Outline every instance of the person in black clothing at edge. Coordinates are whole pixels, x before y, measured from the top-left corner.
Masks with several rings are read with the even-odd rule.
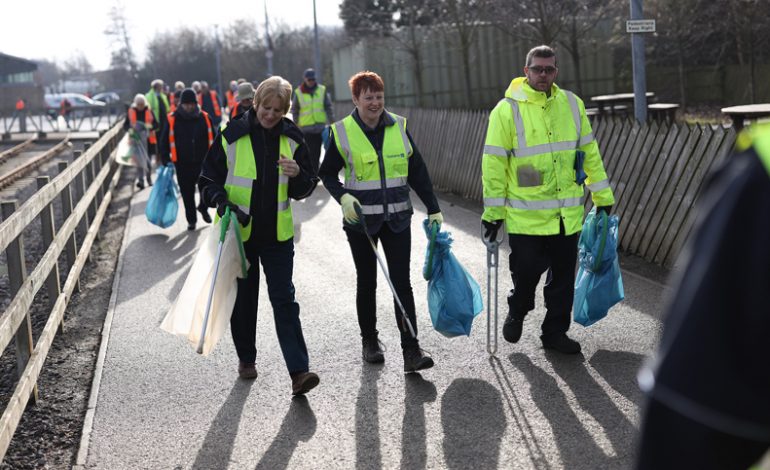
[[[226,208],[248,214],[251,219],[241,230],[246,256],[250,264],[247,279],[238,279],[238,290],[231,322],[233,339],[239,359],[238,375],[244,379],[257,378],[255,344],[259,283],[259,267],[260,261],[265,273],[269,298],[272,305],[279,344],[292,381],[292,394],[304,394],[319,384],[319,376],[309,371],[308,354],[299,317],[300,308],[295,299],[295,289],[292,281],[294,250],[292,213],[289,198],[297,200],[310,196],[317,183],[302,133],[292,121],[284,117],[289,109],[292,89],[290,83],[281,77],[273,76],[260,84],[256,91],[253,108],[228,124],[217,137],[204,162],[199,184],[206,202],[211,207],[216,206],[218,215],[223,216]]]
[[[770,449],[770,368],[767,357],[767,342],[770,335],[770,309],[767,298],[770,287],[770,124],[757,124],[739,133],[735,153],[722,162],[719,169],[711,175],[698,202],[697,225],[682,256],[685,262],[672,291],[658,353],[639,373],[640,386],[649,396],[642,420],[640,445],[636,470],[682,469],[747,470]]]
[[[342,206],[344,218],[343,227],[349,242],[357,274],[356,307],[362,342],[362,356],[367,363],[382,363],[384,358],[376,327],[376,299],[377,261],[355,210],[355,206],[360,206],[366,229],[373,239],[382,243],[392,283],[416,332],[415,307],[410,278],[411,218],[413,212],[409,194],[411,185],[426,206],[430,221],[441,224],[443,220],[426,166],[406,128],[406,118],[384,111],[384,83],[378,74],[367,71],[355,74],[349,81],[355,108],[349,116],[333,124],[329,146],[319,173],[326,189]],[[433,367],[433,358],[425,355],[401,318],[401,312],[393,299],[399,329],[406,373]],[[344,167],[345,183],[339,181],[338,174]]]
[[[197,102],[194,90],[189,88],[183,90],[180,95],[180,104],[174,112],[168,114],[168,124],[164,130],[160,142],[160,152],[161,160],[164,165],[174,164],[185,210],[185,214],[188,225],[188,230],[195,230],[197,221],[196,208],[204,222],[211,223],[211,218],[201,195],[200,202],[196,207],[195,198],[195,189],[201,170],[202,163],[213,141],[214,129],[210,118],[206,112],[201,110]]]

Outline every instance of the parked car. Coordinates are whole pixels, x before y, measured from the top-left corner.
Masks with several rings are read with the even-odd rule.
[[[107,92],[103,92],[93,95],[92,99],[96,101],[101,101],[109,105],[113,103],[117,103],[121,101],[119,94],[113,91],[109,91]]]
[[[100,114],[106,105],[105,102],[94,100],[84,95],[75,93],[60,93],[56,94],[45,94],[44,99],[47,109],[48,116],[55,117],[59,114],[61,101],[66,97],[68,101],[72,104],[72,117],[78,117],[90,114]]]

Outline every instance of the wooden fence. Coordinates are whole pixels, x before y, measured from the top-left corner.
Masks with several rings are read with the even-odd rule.
[[[111,191],[117,183],[119,176],[118,165],[110,156],[123,132],[121,120],[69,165],[65,162],[59,163],[59,174],[51,181],[46,175],[37,179],[38,191],[18,208],[16,200],[2,202],[3,221],[0,225],[0,249],[6,252],[12,301],[0,318],[0,351],[4,351],[11,342],[15,340],[19,379],[12,396],[0,419],[0,460],[4,455],[29,400],[37,401],[36,383],[56,333],[63,329],[65,310],[74,290],[78,289],[78,281],[111,199]],[[33,342],[29,312],[36,294],[45,285],[52,311],[36,343]],[[46,251],[31,273],[27,276],[23,250],[22,233],[29,230],[40,231]],[[58,258],[63,251],[66,256],[69,269],[64,286],[60,288]],[[54,225],[53,204],[58,198],[61,202],[64,220],[57,231]],[[73,208],[73,188],[77,188],[80,196]],[[77,240],[77,226],[82,226],[83,240]],[[42,230],[31,226],[39,218],[42,224]]]
[[[622,251],[643,257],[647,261],[671,268],[694,223],[694,206],[705,176],[715,163],[726,156],[734,144],[735,134],[733,128],[654,122],[643,124],[625,118],[605,118],[594,121],[594,131],[617,201],[612,211],[620,216],[619,240]],[[489,113],[484,111],[467,111],[409,108],[389,109],[408,118],[408,127],[427,164],[435,187],[478,202],[482,202],[481,159]]]

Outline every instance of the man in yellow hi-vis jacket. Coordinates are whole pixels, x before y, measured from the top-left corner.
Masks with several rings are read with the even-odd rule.
[[[547,311],[542,327],[543,347],[570,354],[580,353],[580,344],[567,336],[573,299],[578,236],[583,222],[584,208],[583,204],[584,186],[590,190],[594,205],[608,213],[615,201],[583,103],[576,95],[553,84],[558,73],[555,51],[547,46],[538,46],[528,52],[524,69],[525,77],[515,78],[490,115],[482,162],[484,209],[482,220],[485,238],[494,238],[505,220],[511,251],[509,262],[514,287],[508,296],[509,312],[503,327],[503,335],[508,342],[515,343],[520,339],[525,315],[535,307],[535,289],[543,272],[549,269],[549,278],[543,291]]]

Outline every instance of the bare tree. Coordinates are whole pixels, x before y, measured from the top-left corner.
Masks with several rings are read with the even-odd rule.
[[[110,40],[112,48],[111,57],[111,67],[128,71],[134,79],[138,76],[138,65],[134,54],[126,18],[124,6],[121,0],[116,0],[108,15],[109,21],[104,33]]]

